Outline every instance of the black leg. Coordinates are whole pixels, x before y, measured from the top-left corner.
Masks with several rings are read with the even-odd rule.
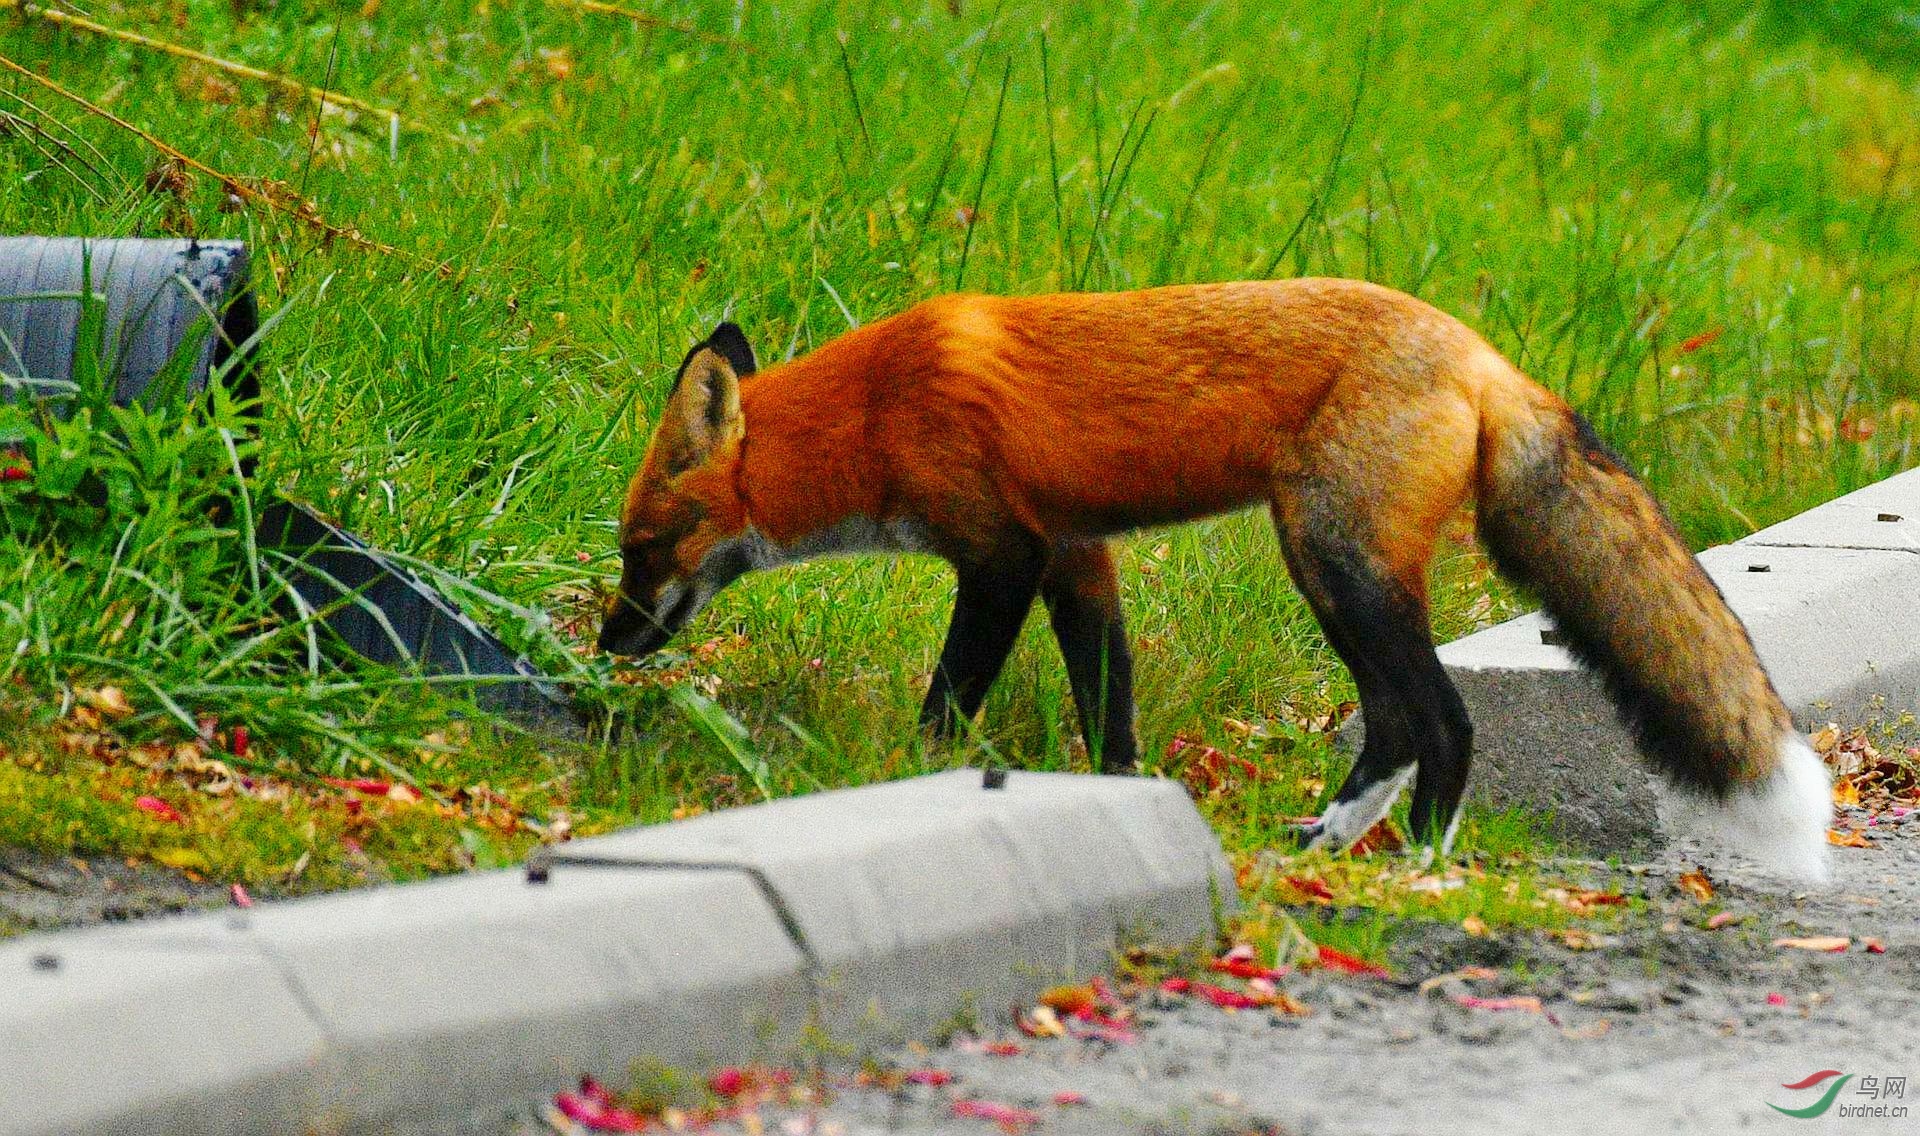
[[[1353,672],[1365,717],[1366,733],[1362,753],[1318,825],[1306,834],[1309,845],[1345,849],[1388,812],[1409,778],[1416,778],[1412,827],[1415,840],[1439,847],[1448,841],[1465,784],[1471,753],[1471,727],[1460,698],[1434,653],[1425,604],[1403,585],[1373,568],[1365,549],[1333,530],[1282,524],[1282,537],[1290,569],[1337,653]]]
[[[1040,559],[1034,555],[991,566],[957,565],[958,580],[957,597],[947,638],[920,714],[921,723],[942,738],[955,735],[961,722],[972,718],[1003,667],[1034,600],[1041,573]]]
[[[1132,688],[1132,664],[1111,556],[1105,544],[1070,545],[1057,551],[1041,583],[1041,595],[1049,610],[1052,627],[1061,649],[1084,737],[1098,768],[1105,773],[1130,773],[1138,767]]]

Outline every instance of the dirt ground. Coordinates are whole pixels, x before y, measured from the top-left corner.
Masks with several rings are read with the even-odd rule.
[[[44,855],[15,848],[0,848],[0,935],[130,919],[222,905],[230,901],[227,890],[219,886],[193,883],[177,872],[148,864],[132,865],[115,858]]]
[[[761,1110],[759,1131],[807,1136],[872,1136],[883,1133],[992,1134],[995,1119],[956,1115],[955,1101],[986,1101],[1021,1109],[1000,1128],[1076,1136],[1117,1133],[1477,1134],[1799,1131],[1902,1132],[1920,1128],[1920,822],[1889,830],[1874,849],[1835,848],[1835,885],[1815,894],[1783,891],[1737,866],[1669,853],[1657,862],[1614,873],[1592,868],[1590,880],[1648,896],[1650,909],[1596,949],[1572,950],[1540,933],[1477,938],[1451,926],[1429,925],[1403,936],[1392,953],[1395,982],[1318,973],[1287,979],[1284,988],[1313,1009],[1307,1017],[1224,1011],[1191,998],[1151,997],[1134,1043],[1024,1039],[1019,1056],[994,1056],[964,1044],[891,1055],[901,1067],[951,1073],[948,1084],[842,1090],[824,1107]],[[1679,874],[1704,865],[1739,922],[1708,930],[1701,906],[1674,885]],[[1837,1078],[1795,1091],[1783,1087],[1831,1069],[1849,1078],[1819,1118],[1787,1118],[1768,1106],[1815,1107]],[[1777,946],[1776,938],[1845,936],[1849,949],[1834,954]],[[1470,1008],[1459,997],[1538,997],[1540,1010]],[[1454,978],[1420,989],[1421,982],[1472,966],[1495,967],[1498,978]],[[505,1130],[553,1132],[553,1121],[528,1119]],[[1886,1114],[1842,1115],[1863,1106]]]

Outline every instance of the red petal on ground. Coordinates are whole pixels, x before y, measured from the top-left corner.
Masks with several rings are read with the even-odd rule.
[[[250,749],[250,733],[245,725],[235,726],[231,733],[230,744],[230,752],[238,758],[246,759]]]
[[[1382,979],[1390,978],[1390,972],[1384,968],[1326,946],[1318,946],[1317,951],[1317,959],[1320,965],[1352,974]]]
[[[1332,890],[1322,881],[1293,876],[1289,876],[1284,878],[1287,885],[1300,892],[1315,899],[1331,902],[1335,896]]]
[[[184,817],[171,805],[165,801],[153,796],[139,796],[134,803],[136,808],[151,814],[163,820],[178,823],[184,823]]]
[[[1862,945],[1867,952],[1877,954],[1883,954],[1887,951],[1884,945],[1878,938],[1867,938],[1862,940]]]
[[[254,905],[252,899],[243,885],[236,883],[231,885],[230,892],[231,901],[237,907],[248,908]]]
[[[930,1068],[911,1070],[906,1073],[904,1079],[909,1083],[936,1086],[949,1084],[953,1079],[953,1075],[948,1071]]]
[[[556,1109],[569,1119],[595,1132],[639,1132],[647,1129],[648,1121],[636,1113],[592,1098],[584,1094],[561,1092],[553,1098]]]
[[[1192,991],[1215,1005],[1224,1009],[1252,1009],[1264,1005],[1263,1001],[1253,996],[1207,983],[1193,983]]]
[[[582,1097],[596,1104],[606,1107],[614,1107],[615,1103],[611,1092],[593,1077],[585,1074],[581,1079],[579,1085],[579,1092]]]
[[[28,479],[31,474],[28,468],[17,465],[11,465],[0,468],[0,481],[20,481]]]
[[[1099,1041],[1114,1044],[1133,1044],[1139,1042],[1139,1035],[1132,1029],[1120,1024],[1098,1023],[1086,1025],[1071,1024],[1066,1027],[1068,1035],[1079,1040]]]
[[[738,1067],[729,1066],[718,1069],[710,1075],[708,1082],[709,1088],[718,1096],[729,1098],[737,1096],[748,1087],[749,1079],[745,1071]]]
[[[348,789],[374,796],[386,797],[393,789],[392,783],[383,780],[364,778],[351,779],[341,778],[324,778],[325,783],[339,788]]]
[[[1053,1103],[1057,1106],[1083,1106],[1087,1104],[1087,1098],[1081,1093],[1069,1090],[1056,1093],[1053,1098]]]
[[[1162,993],[1181,995],[1189,993],[1193,985],[1190,979],[1175,977],[1171,977],[1162,981],[1158,987]]]
[[[952,1102],[952,1113],[957,1117],[973,1118],[992,1121],[1008,1132],[1016,1132],[1039,1123],[1042,1118],[1038,1113],[1028,1109],[992,1101],[964,1099]]]
[[[1288,968],[1282,967],[1273,968],[1265,967],[1252,960],[1228,959],[1223,958],[1214,961],[1210,966],[1213,971],[1248,980],[1255,979],[1275,980],[1288,974]]]
[[[1784,994],[1777,992],[1771,992],[1767,994],[1765,1001],[1769,1006],[1784,1006],[1788,1004],[1788,1000]],[[1791,1088],[1798,1086],[1784,1086]]]

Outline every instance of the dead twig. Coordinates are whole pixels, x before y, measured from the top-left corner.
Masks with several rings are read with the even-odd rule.
[[[172,42],[101,24],[81,16],[18,0],[0,0],[0,9],[15,9],[27,16],[109,38],[198,63],[232,74],[291,91],[319,104],[323,109],[330,105],[368,114],[412,132],[429,134],[463,145],[471,145],[471,140],[459,135],[403,119],[397,111],[324,88],[311,86],[284,74],[221,58]]]
[[[703,31],[692,26],[599,0],[547,0],[552,6],[569,7],[584,11],[621,17],[642,25],[672,31],[702,41],[732,47],[754,54],[757,50],[742,40],[721,34]]]
[[[304,200],[283,183],[224,173],[190,156],[160,138],[7,57],[0,54],[0,67],[22,76],[137,137],[166,158],[216,181],[227,193],[247,203],[286,215],[322,234],[326,239],[339,239],[356,246],[389,255],[449,277],[454,273],[449,265],[437,263],[369,238],[355,229],[328,222],[311,202]]]
[[[0,109],[0,130],[18,131],[36,151],[51,165],[65,173],[100,204],[108,204],[107,196],[63,160],[57,150],[83,164],[87,164],[85,159],[62,140],[53,136],[37,122],[8,110]]]

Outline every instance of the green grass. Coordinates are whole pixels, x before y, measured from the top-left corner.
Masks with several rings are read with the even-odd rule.
[[[146,188],[158,159],[144,143],[14,75],[8,108],[89,156],[81,165],[17,122],[0,151],[0,225],[17,232],[234,236],[253,242],[264,306],[288,308],[268,347],[258,485],[310,498],[377,542],[473,580],[500,599],[468,598],[602,710],[615,738],[576,747],[480,728],[444,769],[415,756],[461,702],[331,658],[249,576],[241,537],[204,519],[205,499],[233,485],[219,454],[194,448],[83,528],[53,534],[22,521],[0,537],[0,673],[24,736],[56,728],[69,690],[116,682],[131,693],[127,739],[180,736],[201,716],[251,727],[260,764],[294,780],[378,772],[444,790],[489,772],[541,816],[563,811],[592,827],[945,767],[991,749],[1022,766],[1074,768],[1070,705],[1051,645],[1031,626],[972,744],[928,748],[911,727],[952,593],[949,575],[925,560],[837,562],[765,574],[720,597],[670,659],[748,732],[744,743],[588,652],[594,602],[618,569],[611,528],[621,490],[685,345],[731,315],[773,360],[955,286],[1006,293],[1304,273],[1364,276],[1417,293],[1472,323],[1539,380],[1567,394],[1648,479],[1696,545],[1718,542],[1915,463],[1920,52],[1911,9],[1847,0],[1791,5],[1467,1],[1387,5],[1372,19],[1323,0],[1200,7],[656,3],[647,10],[739,41],[739,47],[538,2],[379,0],[343,8],[156,0],[94,5],[93,17],[393,107],[403,117],[396,147],[378,116],[314,112],[300,96],[98,37],[8,16],[0,50],[227,174],[276,181],[332,222],[403,250],[383,255],[258,207],[229,212],[218,182],[195,175],[179,193]],[[1350,684],[1287,582],[1264,518],[1238,517],[1124,541],[1125,597],[1137,641],[1144,749],[1157,756],[1177,734],[1256,752],[1273,777],[1206,803],[1236,850],[1265,844],[1277,817],[1312,809],[1301,779],[1337,782],[1341,762],[1301,724],[1351,696]],[[1446,638],[1520,609],[1468,550],[1438,566],[1436,632]],[[458,863],[454,823],[425,851],[391,853],[397,875]],[[1226,719],[1295,728],[1294,746],[1242,746]],[[1538,846],[1523,827],[1488,821],[1484,847],[1495,856]],[[336,856],[323,825],[308,848]]]

